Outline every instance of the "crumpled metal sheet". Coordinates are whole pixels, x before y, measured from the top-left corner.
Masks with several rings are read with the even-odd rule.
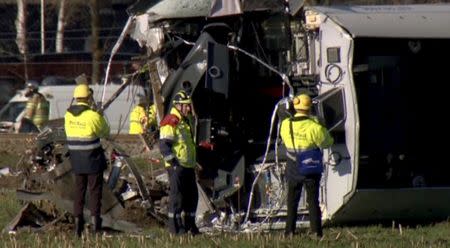
[[[29,202],[24,205],[19,212],[5,227],[2,232],[5,233],[13,233],[17,231],[20,227],[25,226],[31,226],[28,224],[33,223],[32,230],[38,230],[46,225],[49,221],[39,209],[33,204]]]
[[[241,0],[213,0],[213,2],[210,10],[209,17],[216,17],[232,15],[242,14],[242,7],[240,1]]]
[[[157,27],[151,27],[149,24],[149,17],[146,13],[135,17],[134,22],[134,29],[130,30],[130,35],[133,39],[137,41],[140,47],[146,46],[152,49],[153,52],[157,52],[161,49],[164,39],[164,35],[162,29]]]
[[[238,4],[239,0],[168,0],[152,1],[146,0],[140,0],[128,9],[129,15],[140,15],[146,13],[149,17],[149,22],[153,22],[166,19],[176,19],[200,17],[208,17],[210,13],[215,13],[211,10],[224,9],[223,15],[233,14],[237,14],[239,9],[244,12],[267,10],[271,10],[278,11],[284,7],[282,1],[278,0],[249,0],[243,1],[243,4]]]
[[[8,167],[3,167],[5,168],[0,168],[0,177],[5,176],[17,176],[22,173],[20,171],[16,172],[14,172]]]
[[[44,160],[46,165],[39,165],[47,168],[42,172],[36,172],[29,175],[27,182],[34,182],[45,187],[41,188],[37,193],[35,188],[33,191],[22,189],[16,190],[16,198],[27,202],[45,200],[52,202],[63,213],[69,213],[73,214],[73,191],[75,180],[69,160],[66,156],[56,156],[58,154],[64,154],[68,151],[65,146],[64,133],[57,128],[42,133],[38,136],[37,147],[37,151],[50,147],[54,153],[50,153],[46,155],[54,158],[50,161]],[[130,232],[138,232],[142,230],[135,224],[120,219],[126,211],[117,197],[108,187],[103,186],[102,211],[103,227],[107,227],[117,231]],[[8,231],[13,230],[21,223],[23,218],[30,215],[28,212],[34,213],[32,206],[27,204],[7,227]],[[148,193],[142,180],[134,165],[133,163],[129,166],[138,182],[138,188],[142,198],[149,199]],[[83,212],[85,219],[89,219],[91,213],[86,207]],[[33,223],[37,221],[31,220],[27,222]],[[119,147],[115,146],[116,149],[121,150]],[[39,218],[33,218],[38,221]],[[55,158],[60,157],[60,159]]]
[[[24,190],[17,190],[16,195],[19,200],[29,201],[48,200],[54,203],[60,209],[66,212],[73,214],[73,198],[71,190],[66,189],[73,189],[74,179],[72,173],[66,173],[63,177],[59,177],[55,182],[54,190],[50,192],[32,192]],[[142,230],[134,224],[123,220],[118,219],[125,210],[107,186],[103,187],[102,212],[101,218],[103,219],[102,226],[110,228],[114,230],[126,232],[138,232]],[[84,218],[89,220],[90,212],[86,209],[84,209]],[[18,214],[22,216],[22,211]]]
[[[182,18],[187,18],[205,16],[208,14],[211,6],[211,0],[172,0],[150,1],[141,0],[131,7],[130,7],[129,11],[132,14],[141,14],[146,13],[149,17],[149,21],[152,22],[159,20],[165,19]]]

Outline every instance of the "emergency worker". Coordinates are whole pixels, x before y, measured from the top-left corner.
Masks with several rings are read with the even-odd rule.
[[[144,96],[138,95],[137,97],[138,103],[133,109],[130,115],[130,121],[129,134],[142,134],[146,132],[146,130],[153,127],[154,129],[157,125],[156,112],[156,107],[153,103],[148,109],[147,113],[146,108],[147,102]]]
[[[318,123],[317,119],[310,115],[310,109],[312,104],[311,99],[307,94],[300,94],[293,99],[293,105],[296,112],[293,117],[286,118],[282,121],[280,135],[286,147],[288,160],[286,170],[288,188],[287,203],[287,218],[285,234],[289,235],[294,234],[296,226],[297,216],[297,211],[303,185],[305,185],[306,189],[307,201],[309,209],[310,223],[311,230],[318,236],[322,237],[321,211],[319,205],[319,186],[322,170],[309,173],[300,171],[299,166],[300,161],[297,161],[300,154],[308,154],[311,152],[321,158],[314,161],[320,160],[320,167],[323,171],[321,148],[330,147],[333,143],[333,139],[326,128]]]
[[[148,123],[151,128],[153,127],[156,128],[157,126],[157,113],[156,106],[155,104],[151,104],[149,108],[148,115]]]
[[[24,118],[28,120],[34,124],[40,131],[44,125],[48,122],[49,118],[49,103],[46,99],[42,94],[38,92],[38,83],[35,81],[28,81],[26,88],[25,95],[28,99],[26,106]]]
[[[100,142],[100,138],[105,138],[109,136],[110,128],[103,116],[92,110],[89,104],[89,99],[90,95],[89,88],[86,84],[80,84],[75,88],[73,97],[77,103],[69,107],[65,115],[65,130],[69,152],[69,156],[73,171],[75,175],[74,200],[74,212],[77,236],[81,236],[84,226],[83,210],[85,202],[85,197],[86,189],[89,188],[89,206],[92,222],[93,232],[99,232],[101,228],[101,205],[103,182],[103,172],[106,168],[106,161],[103,149]]]
[[[173,106],[169,114],[164,117],[160,124],[160,151],[164,158],[169,177],[170,188],[168,210],[168,228],[170,233],[177,234],[182,234],[190,231],[194,236],[200,232],[195,223],[195,213],[197,208],[198,194],[196,183],[195,171],[196,161],[196,151],[189,119],[190,120],[192,116],[192,101],[188,94],[184,91],[180,91],[175,96],[173,100]],[[184,211],[184,222],[182,218],[182,211]]]
[[[129,130],[129,134],[143,134],[146,129],[147,129],[148,125],[148,116],[145,109],[146,105],[146,101],[144,96],[138,94],[137,99],[138,104],[134,107],[130,114],[129,121],[130,121]]]
[[[89,99],[88,103],[91,109],[95,111],[99,110],[100,109],[96,102],[95,102],[93,89],[89,87]],[[75,81],[77,85],[84,84],[89,86],[89,83],[85,74],[83,73],[75,78]]]

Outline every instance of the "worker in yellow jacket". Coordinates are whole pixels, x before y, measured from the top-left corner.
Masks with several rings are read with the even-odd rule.
[[[26,88],[25,97],[29,97],[26,105],[24,118],[28,120],[34,124],[40,131],[49,120],[49,103],[45,97],[40,93],[38,91],[38,83],[34,81],[28,81]]]
[[[144,96],[140,95],[139,94],[136,98],[138,103],[133,109],[130,114],[129,121],[130,121],[129,130],[129,134],[143,134],[145,129],[147,129],[148,125],[148,117],[145,107],[146,109],[146,101]]]
[[[155,129],[158,125],[157,120],[157,113],[156,106],[155,104],[151,104],[149,108],[148,115],[148,123],[150,127],[155,127]]]
[[[157,127],[156,114],[156,107],[153,103],[146,112],[147,101],[144,96],[138,94],[137,99],[138,104],[134,107],[130,114],[130,118],[129,119],[130,123],[129,128],[129,134],[143,134],[151,127]]]
[[[300,94],[293,99],[293,105],[296,112],[294,116],[287,118],[282,121],[280,132],[282,140],[286,147],[288,160],[287,162],[286,173],[288,186],[287,201],[287,218],[285,232],[288,235],[294,234],[296,226],[298,205],[302,190],[303,184],[305,186],[309,210],[310,228],[318,237],[322,236],[321,212],[319,205],[319,190],[321,177],[323,169],[322,156],[321,148],[327,148],[333,144],[333,139],[326,128],[319,123],[316,118],[310,117],[310,109],[312,104],[311,99],[307,94]]]
[[[189,232],[194,235],[200,233],[195,223],[195,215],[197,207],[198,193],[195,174],[196,158],[196,149],[193,138],[191,128],[190,118],[192,114],[191,98],[184,91],[180,91],[175,96],[173,100],[173,106],[169,114],[164,117],[160,124],[160,150],[165,162],[166,167],[168,171],[170,188],[168,210],[168,227],[170,232],[174,234],[181,234]],[[184,210],[184,222],[181,216]]]
[[[106,160],[103,149],[100,142],[100,138],[105,138],[109,136],[110,128],[103,116],[92,110],[89,104],[90,94],[89,87],[85,84],[80,84],[75,88],[73,96],[77,103],[69,107],[65,115],[65,131],[67,139],[67,144],[69,152],[69,157],[75,177],[74,196],[74,213],[76,224],[76,232],[77,236],[81,236],[84,227],[83,208],[84,210],[86,188],[89,188],[89,205],[92,221],[93,231],[98,232],[101,228],[101,205],[103,182],[103,171],[107,168]]]

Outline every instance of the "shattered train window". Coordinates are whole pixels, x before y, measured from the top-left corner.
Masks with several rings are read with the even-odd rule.
[[[340,127],[343,123],[345,119],[345,111],[344,96],[344,92],[342,88],[336,88],[317,97],[315,100],[317,102],[316,109],[317,113],[323,122],[327,129],[331,131]]]

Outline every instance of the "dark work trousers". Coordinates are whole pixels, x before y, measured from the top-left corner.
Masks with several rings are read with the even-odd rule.
[[[91,216],[95,216],[99,217],[101,214],[101,205],[103,182],[103,172],[98,173],[88,174],[75,174],[75,188],[74,197],[75,195],[74,204],[74,217],[83,217],[83,209],[85,202],[85,198],[87,187],[89,190],[89,209],[91,213]]]
[[[287,182],[288,180],[287,207],[287,219],[285,233],[288,234],[294,234],[296,228],[297,214],[299,202],[301,195],[303,185],[305,185],[307,200],[309,211],[310,225],[311,231],[316,233],[318,237],[323,235],[322,234],[321,211],[319,205],[319,191],[321,174],[304,176],[298,174],[294,175],[288,175]],[[288,167],[296,166],[294,161],[288,161]]]
[[[190,231],[194,234],[198,233],[198,230],[195,224],[195,213],[197,208],[198,196],[198,191],[196,181],[195,172],[193,168],[186,168],[182,166],[177,166],[168,168],[169,180],[170,185],[168,211],[168,228],[171,233],[176,234],[182,234]],[[184,210],[184,221],[181,214]]]

